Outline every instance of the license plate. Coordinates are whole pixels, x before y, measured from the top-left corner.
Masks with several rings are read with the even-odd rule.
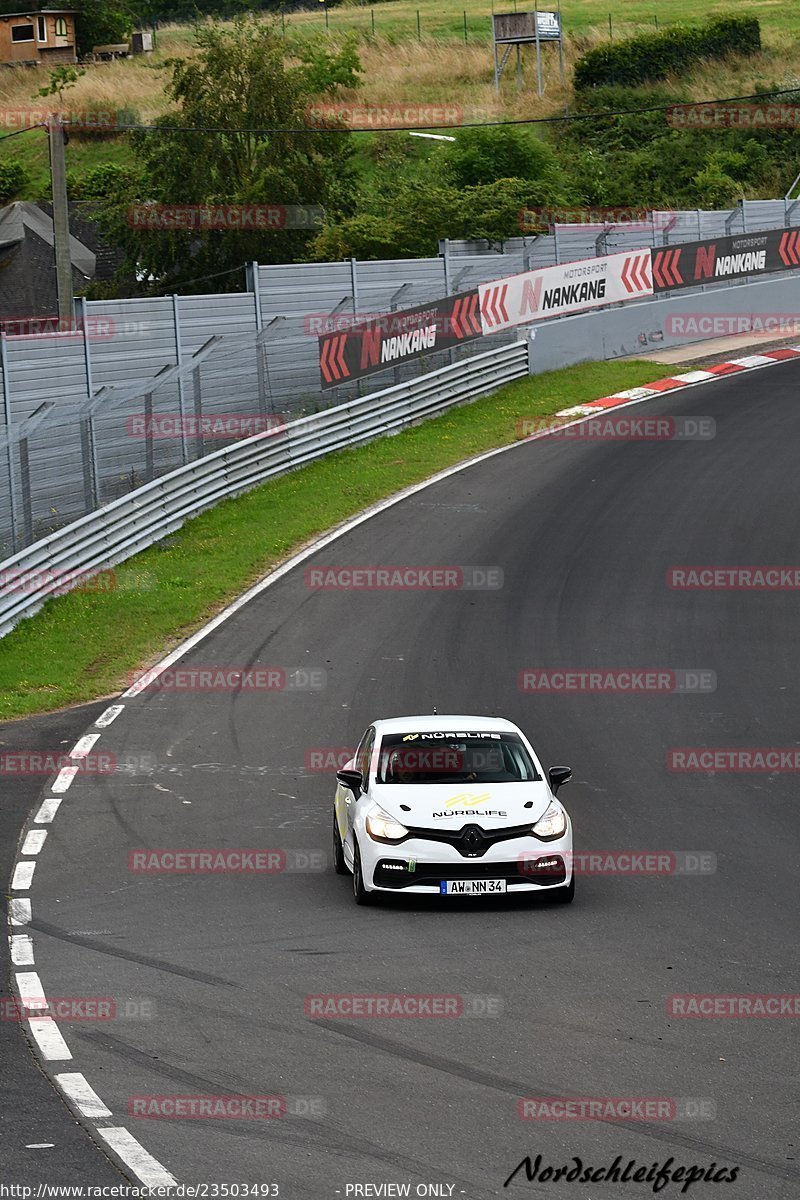
[[[459,895],[478,895],[506,893],[506,880],[495,879],[491,880],[440,881],[440,894]]]

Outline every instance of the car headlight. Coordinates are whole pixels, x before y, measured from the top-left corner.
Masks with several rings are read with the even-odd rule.
[[[558,803],[551,802],[544,814],[532,828],[532,832],[536,837],[549,840],[559,838],[565,833],[567,826],[567,820],[565,811]]]
[[[375,840],[389,842],[397,842],[402,840],[408,835],[409,831],[406,827],[382,810],[376,807],[366,817],[366,826],[368,834]]]

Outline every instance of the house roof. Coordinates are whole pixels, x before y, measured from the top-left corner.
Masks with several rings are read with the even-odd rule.
[[[12,17],[31,17],[41,15],[77,15],[81,10],[61,8],[45,8],[47,9],[28,10],[12,13],[0,13],[0,19],[6,20]]]
[[[54,246],[53,218],[35,204],[26,202],[16,202],[0,209],[0,248],[24,241],[30,231],[50,246]],[[70,236],[70,255],[72,266],[88,279],[94,278],[96,270],[96,254],[77,238]]]

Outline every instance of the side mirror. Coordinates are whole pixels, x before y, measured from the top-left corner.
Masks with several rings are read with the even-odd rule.
[[[570,781],[572,774],[571,767],[560,765],[555,766],[551,766],[548,772],[548,777],[551,789],[555,796],[560,786]]]
[[[356,795],[362,790],[363,778],[361,771],[355,770],[342,769],[336,772],[337,780]]]

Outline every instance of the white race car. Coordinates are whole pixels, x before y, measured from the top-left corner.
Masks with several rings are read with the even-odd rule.
[[[497,718],[433,715],[381,720],[369,725],[352,759],[338,772],[333,819],[333,856],[336,873],[352,873],[355,903],[368,904],[379,893],[455,896],[479,896],[523,892],[547,892],[551,900],[567,904],[574,898],[571,821],[555,794],[571,777],[570,767],[552,766],[546,776],[529,741],[512,722]]]

